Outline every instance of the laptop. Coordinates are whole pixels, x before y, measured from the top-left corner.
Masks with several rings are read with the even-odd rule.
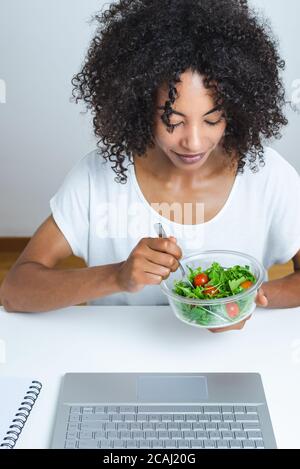
[[[252,373],[66,373],[63,378],[57,406],[57,411],[52,439],[51,448],[82,449],[165,449],[169,448],[184,449],[252,449],[277,448],[260,374]]]

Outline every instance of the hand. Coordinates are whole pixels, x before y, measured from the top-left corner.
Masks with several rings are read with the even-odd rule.
[[[264,307],[268,306],[268,300],[262,288],[261,287],[258,291],[257,295],[255,299],[257,306]]]
[[[121,263],[117,273],[117,282],[121,291],[132,292],[136,292],[142,289],[147,285],[156,285],[160,284],[162,280],[168,278],[171,272],[175,272],[179,266],[178,259],[182,258],[182,252],[180,248],[176,243],[176,238],[173,237],[165,238],[156,237],[158,238],[142,238],[130,254],[127,260]]]
[[[245,325],[246,321],[250,319],[252,315],[249,316],[249,317],[242,321],[232,326],[224,327],[226,328],[209,329],[210,332],[218,333],[220,332],[224,332],[232,330],[242,330]],[[260,288],[255,299],[255,301],[258,306],[265,307],[268,305],[268,300],[262,288]]]
[[[252,315],[251,315],[244,320],[239,322],[239,323],[223,328],[207,329],[211,332],[215,333],[219,333],[228,331],[233,330],[242,330],[245,325],[246,321],[250,319]]]

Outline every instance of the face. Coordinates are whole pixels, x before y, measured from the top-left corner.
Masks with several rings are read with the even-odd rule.
[[[168,99],[168,87],[161,88],[158,92],[157,97],[157,111],[154,128],[154,133],[156,149],[162,157],[167,157],[176,168],[186,171],[194,171],[206,164],[208,164],[220,148],[220,144],[226,128],[226,121],[221,109],[211,112],[216,106],[211,91],[204,88],[203,79],[197,72],[187,71],[180,76],[181,82],[176,84],[178,95],[172,107],[173,112],[169,118],[174,130],[170,134],[161,118],[164,112],[163,108]],[[185,159],[177,155],[187,155],[190,157]],[[200,155],[198,158],[191,158],[191,155]]]

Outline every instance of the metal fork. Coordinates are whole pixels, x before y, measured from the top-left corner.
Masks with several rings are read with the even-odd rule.
[[[166,238],[168,237],[161,223],[156,223],[155,222],[154,227],[159,237]],[[184,267],[180,261],[178,259],[179,266],[183,275],[183,278],[184,276],[186,281],[190,286],[190,287],[194,289],[195,288],[191,281],[188,278],[185,270]]]

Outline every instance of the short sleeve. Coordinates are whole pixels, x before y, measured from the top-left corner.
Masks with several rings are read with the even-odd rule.
[[[87,161],[87,157],[84,157],[69,171],[59,189],[50,201],[50,206],[54,220],[63,234],[70,246],[74,255],[83,258],[87,263],[88,253],[89,225],[89,205],[90,195],[89,171]]]
[[[282,264],[291,260],[300,249],[300,177],[296,169],[278,154],[277,155],[280,159],[280,163],[276,168],[276,174],[274,175],[272,184],[273,190],[271,205],[272,209],[272,217],[269,235],[269,244],[268,248],[271,254],[272,264]]]

